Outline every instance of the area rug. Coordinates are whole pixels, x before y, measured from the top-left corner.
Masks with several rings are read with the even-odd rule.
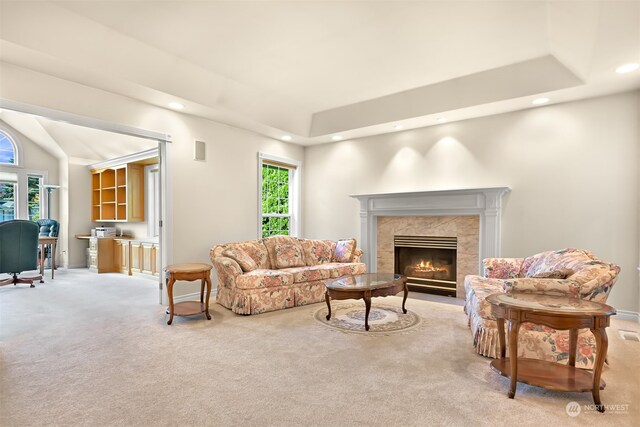
[[[421,322],[421,318],[415,313],[408,309],[405,315],[400,306],[387,304],[372,303],[368,321],[370,328],[369,332],[365,330],[365,310],[364,301],[357,303],[342,303],[332,302],[332,312],[331,319],[327,321],[326,317],[328,310],[326,306],[315,311],[314,316],[315,320],[330,328],[345,332],[371,335],[400,333],[409,331],[417,327]]]

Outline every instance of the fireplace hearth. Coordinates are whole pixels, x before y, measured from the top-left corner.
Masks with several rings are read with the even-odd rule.
[[[410,290],[419,292],[450,296],[456,296],[456,279],[457,237],[417,236],[404,236],[394,235],[395,273],[407,276],[407,283]]]

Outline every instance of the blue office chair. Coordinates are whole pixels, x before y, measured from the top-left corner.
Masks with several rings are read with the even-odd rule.
[[[12,277],[4,280],[0,280],[0,286],[9,284],[26,283],[30,284],[30,287],[35,287],[33,281],[39,279],[42,284],[44,279],[39,275],[26,278],[18,277],[21,272],[34,270],[38,270],[38,237],[39,227],[35,222],[23,220],[13,220],[0,223],[0,273],[9,273]]]
[[[58,237],[59,231],[59,225],[58,221],[51,219],[39,219],[35,221],[39,227],[39,236],[46,237]],[[39,255],[44,257],[49,260],[49,266],[51,263],[51,257],[50,248],[47,244],[44,249],[45,252],[44,255],[40,254]]]

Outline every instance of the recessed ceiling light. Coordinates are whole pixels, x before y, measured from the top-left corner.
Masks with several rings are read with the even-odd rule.
[[[344,138],[340,135],[334,135],[333,137],[332,135],[332,140],[335,141],[339,141],[343,139]]]
[[[404,126],[400,124],[396,124],[394,127],[395,130],[401,130],[405,127]]]
[[[171,108],[177,110],[182,110],[184,107],[184,105],[178,102],[177,102],[173,101],[175,102],[171,102],[167,105]]]
[[[636,63],[629,63],[619,66],[616,70],[616,72],[620,74],[629,73],[637,70],[640,68],[640,64]]]
[[[283,135],[281,138],[281,140],[286,141],[290,141],[292,140],[292,136],[288,135]]]
[[[447,121],[447,119],[443,117],[439,117],[435,120],[439,123],[443,123]]]
[[[550,99],[545,97],[541,97],[543,98],[538,98],[533,100],[532,103],[534,105],[540,105],[545,104],[550,101]]]

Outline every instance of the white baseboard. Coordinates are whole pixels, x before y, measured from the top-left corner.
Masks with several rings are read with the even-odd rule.
[[[199,301],[200,295],[199,291],[194,293],[186,294],[174,297],[174,303],[182,302],[187,301]],[[212,289],[210,299],[210,304],[215,301],[215,298],[217,294],[217,289]]]
[[[623,310],[617,310],[617,315],[614,317],[620,320],[626,320],[631,321],[636,323],[640,323],[640,313],[631,311]]]

